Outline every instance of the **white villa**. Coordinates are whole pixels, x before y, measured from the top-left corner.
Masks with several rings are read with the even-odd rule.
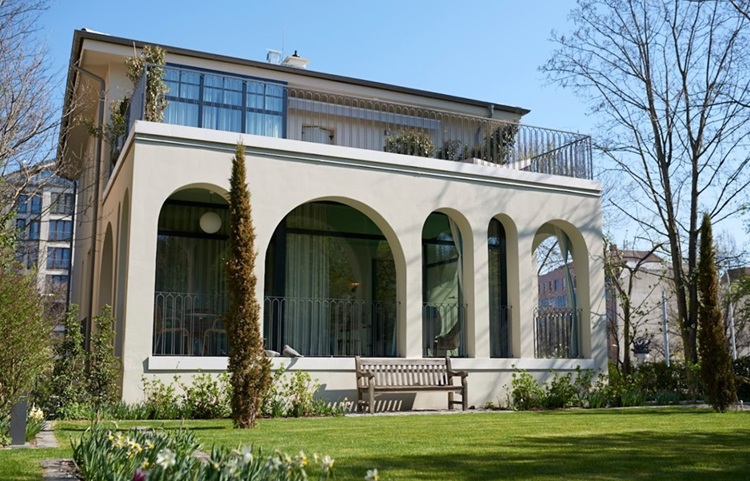
[[[244,144],[256,237],[258,290],[266,349],[282,353],[287,345],[304,357],[274,357],[273,366],[307,371],[322,384],[322,395],[331,400],[356,397],[354,356],[416,358],[451,355],[454,368],[468,371],[470,406],[502,399],[516,367],[541,376],[583,368],[599,371],[607,367],[607,331],[602,261],[601,184],[593,179],[590,137],[521,124],[525,109],[306,70],[306,60],[295,55],[280,61],[259,62],[165,46],[166,66],[149,66],[150,75],[161,73],[168,89],[163,122],[144,121],[146,74],[134,88],[123,62],[145,43],[84,30],[74,32],[66,105],[75,107],[60,156],[79,184],[79,206],[76,215],[71,294],[87,327],[103,305],[112,304],[117,321],[116,353],[122,356],[122,394],[125,401],[142,400],[141,376],[171,377],[226,370],[227,338],[221,318],[226,309],[227,198],[232,157],[238,143]],[[577,287],[567,310],[539,308],[535,249],[549,236],[557,237],[568,261],[575,265]],[[80,118],[95,126],[109,121],[111,102],[132,92],[125,132],[112,146],[92,135]],[[445,395],[403,394],[390,397],[402,409],[443,407]]]

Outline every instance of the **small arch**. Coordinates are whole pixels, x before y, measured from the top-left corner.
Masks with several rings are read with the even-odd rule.
[[[590,322],[584,322],[589,316],[589,304],[588,253],[585,241],[579,230],[567,221],[556,219],[543,223],[536,232],[532,244],[532,258],[537,276],[537,305],[534,312],[534,332],[535,356],[539,358],[578,358],[587,350],[584,341],[589,338],[584,332],[589,326]]]
[[[116,288],[115,305],[115,314],[116,324],[115,331],[116,335],[115,342],[115,354],[121,357],[123,350],[124,334],[126,310],[126,301],[125,297],[127,278],[127,261],[129,254],[130,207],[129,190],[126,189],[123,197],[118,232]]]
[[[468,302],[473,291],[473,276],[464,274],[472,271],[473,258],[472,253],[473,239],[468,221],[461,213],[453,209],[443,208],[432,212],[425,221],[422,228],[423,326],[422,332],[423,356],[427,357],[444,356],[468,356],[469,350],[467,343],[474,326],[467,324],[468,312]]]
[[[266,251],[264,289],[264,330],[267,348],[281,352],[287,345],[305,356],[396,356],[399,350],[398,321],[399,260],[404,258],[394,232],[381,216],[368,206],[352,199],[337,197],[315,199],[297,206],[278,223]]]
[[[500,214],[490,219],[487,238],[488,259],[489,324],[490,338],[490,357],[497,358],[508,358],[520,350],[520,324],[517,316],[513,316],[512,305],[520,302],[518,262],[518,238],[517,227],[511,218],[504,214]]]
[[[112,224],[108,223],[106,228],[104,241],[101,258],[99,281],[99,292],[98,296],[99,304],[99,312],[106,305],[112,305],[113,285],[113,233]]]

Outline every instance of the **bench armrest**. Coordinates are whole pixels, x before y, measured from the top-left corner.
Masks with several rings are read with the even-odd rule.
[[[468,376],[468,371],[463,371],[449,370],[448,369],[447,374],[452,377],[458,376],[461,377],[462,382],[466,382],[465,381]]]

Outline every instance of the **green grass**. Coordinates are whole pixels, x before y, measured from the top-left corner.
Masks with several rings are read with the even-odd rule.
[[[277,448],[283,451],[329,454],[336,459],[337,478],[341,480],[362,480],[368,468],[377,468],[386,480],[457,480],[478,481],[506,479],[542,480],[579,479],[605,480],[632,479],[687,480],[746,479],[750,470],[750,412],[714,413],[708,410],[676,408],[508,413],[488,412],[448,415],[390,416],[261,420],[257,430],[233,431],[228,421],[186,421],[207,449],[213,444],[232,446],[254,443],[266,452]],[[50,457],[70,456],[69,437],[80,435],[87,425],[80,423],[59,423],[56,435],[65,449],[0,451],[0,480],[41,480],[38,460]],[[181,427],[182,422],[121,422],[122,427],[133,425],[163,426],[168,429]]]

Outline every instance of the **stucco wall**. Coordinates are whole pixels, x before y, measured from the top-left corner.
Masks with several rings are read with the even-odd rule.
[[[422,357],[422,225],[432,211],[441,211],[452,217],[461,230],[464,241],[464,278],[469,358],[454,360],[457,368],[470,370],[470,404],[480,405],[499,398],[503,385],[509,384],[513,366],[529,369],[542,376],[551,368],[571,371],[577,366],[593,369],[606,368],[607,349],[601,253],[600,183],[590,181],[333,146],[159,124],[139,122],[104,193],[102,233],[111,221],[115,241],[121,238],[116,220],[127,192],[130,204],[130,226],[127,250],[116,246],[113,289],[124,313],[123,398],[127,401],[141,400],[141,377],[145,372],[169,379],[174,372],[224,370],[226,359],[151,357],[157,226],[161,206],[173,192],[190,187],[202,187],[226,194],[232,157],[238,140],[245,144],[258,256],[257,277],[264,279],[264,259],[271,235],[283,217],[298,205],[315,200],[335,200],[361,210],[378,225],[389,242],[396,266],[399,309],[398,354],[405,357]],[[580,306],[583,311],[582,359],[558,360],[534,359],[532,316],[536,303],[536,276],[532,260],[535,236],[544,224],[561,226],[571,238],[579,278]],[[511,330],[513,359],[489,359],[489,314],[487,232],[492,217],[501,218],[508,234],[508,298],[513,310]],[[353,359],[305,358],[294,361],[293,369],[306,369],[321,381],[326,397],[354,396]],[[414,407],[440,407],[445,402],[442,396],[419,396]],[[123,263],[117,261],[121,252],[129,252]],[[263,297],[261,281],[257,295]],[[127,276],[117,273],[126,268]]]

